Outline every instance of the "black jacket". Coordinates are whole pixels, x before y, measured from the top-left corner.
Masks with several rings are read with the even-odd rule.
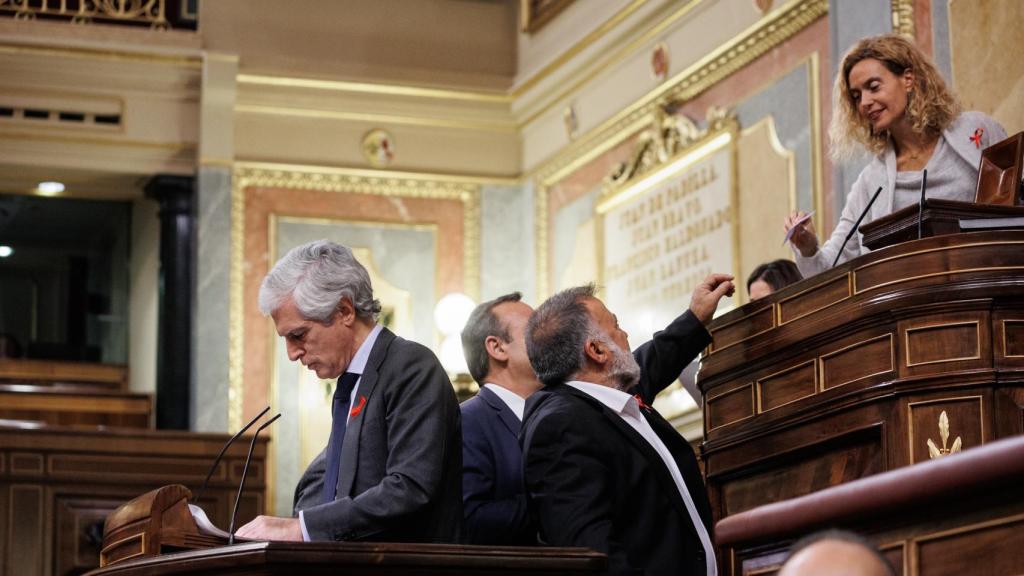
[[[563,384],[541,389],[528,400],[522,431],[524,478],[531,512],[536,516],[544,542],[556,546],[583,546],[608,554],[610,574],[706,574],[705,554],[682,498],[661,458],[645,439],[616,414],[585,393]],[[644,368],[645,374],[637,391],[648,405],[667,383],[652,384],[647,365],[659,365],[676,375],[710,340],[708,333],[689,312],[665,329],[672,338],[659,340],[670,347],[653,346]],[[673,456],[709,534],[713,534],[711,510],[694,453],[686,440],[653,409],[643,409],[646,418]]]

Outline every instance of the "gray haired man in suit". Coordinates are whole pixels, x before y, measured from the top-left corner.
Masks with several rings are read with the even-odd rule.
[[[364,540],[410,542],[458,542],[462,521],[460,412],[451,383],[436,357],[427,348],[399,337],[375,322],[382,307],[373,297],[369,276],[347,247],[327,241],[316,241],[293,249],[278,262],[264,280],[259,293],[259,310],[273,318],[278,334],[285,339],[290,360],[300,362],[322,379],[339,378],[332,405],[333,423],[329,445],[312,462],[296,487],[293,518],[260,516],[237,531],[239,537],[268,540]]]

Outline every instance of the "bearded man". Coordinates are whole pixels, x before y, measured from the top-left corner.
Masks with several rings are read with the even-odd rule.
[[[608,554],[610,574],[718,574],[712,540],[712,512],[693,450],[685,439],[649,405],[660,390],[643,377],[617,319],[596,296],[593,285],[561,291],[540,306],[528,321],[526,343],[529,360],[544,387],[527,401],[522,436],[524,478],[530,510],[539,522],[541,540],[551,546],[584,546]],[[704,326],[711,319],[720,299],[734,291],[731,275],[712,274],[696,288],[688,311],[670,326],[685,345],[676,347],[687,354],[683,364],[693,359],[711,340]]]

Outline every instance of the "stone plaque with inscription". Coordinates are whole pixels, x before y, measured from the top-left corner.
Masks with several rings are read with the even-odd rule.
[[[647,174],[608,192],[599,204],[601,252],[600,263],[605,300],[609,309],[617,313],[620,324],[629,334],[632,342],[645,342],[688,307],[693,289],[711,272],[735,273],[736,252],[735,203],[735,131],[726,128],[708,134]]]

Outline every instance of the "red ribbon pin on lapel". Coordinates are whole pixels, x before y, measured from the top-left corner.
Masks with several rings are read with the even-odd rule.
[[[650,406],[645,403],[639,394],[633,395],[636,400],[640,408],[646,410],[650,410]]]
[[[974,133],[969,139],[976,144],[976,148],[981,149],[981,140],[984,133],[984,128],[977,128]]]
[[[353,418],[359,415],[366,403],[366,396],[360,396],[358,405],[354,406],[350,411],[349,417]]]

